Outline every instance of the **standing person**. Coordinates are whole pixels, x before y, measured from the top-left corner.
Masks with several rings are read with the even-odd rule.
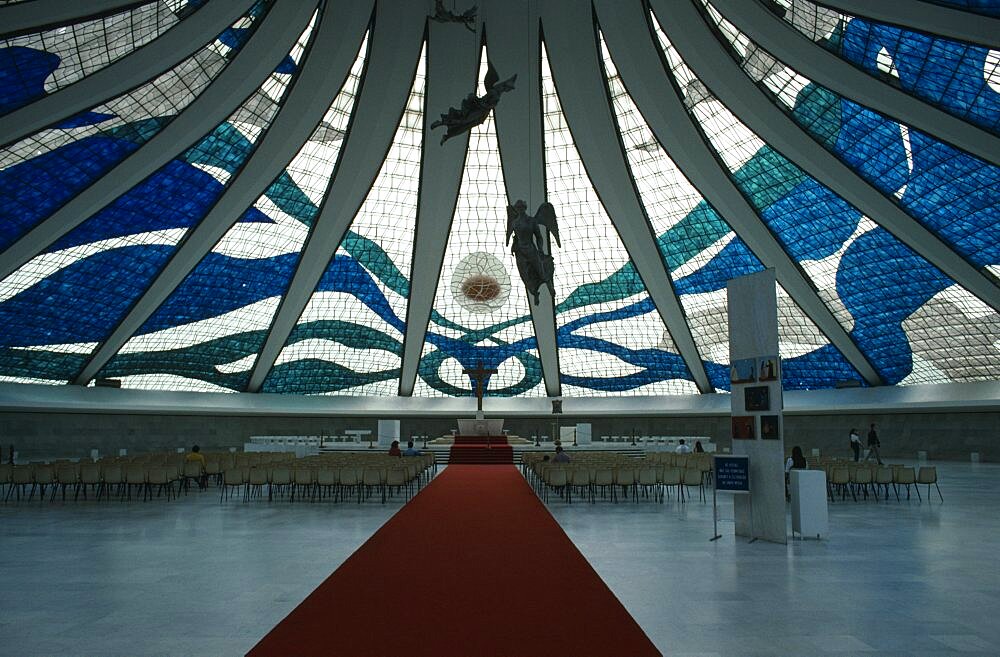
[[[196,463],[200,465],[200,474],[198,479],[199,489],[207,489],[206,459],[203,454],[200,453],[200,446],[196,444],[192,446],[191,452],[185,456],[185,463]]]
[[[861,442],[860,437],[856,429],[852,427],[850,431],[850,445],[854,455],[854,462],[859,462],[860,458]]]
[[[865,458],[865,463],[873,456],[879,465],[882,465],[883,463],[880,457],[880,441],[876,430],[876,426],[873,422],[870,426],[867,439],[869,451]]]
[[[675,452],[679,454],[686,454],[691,452],[691,447],[687,445],[685,439],[680,439],[677,447]]]

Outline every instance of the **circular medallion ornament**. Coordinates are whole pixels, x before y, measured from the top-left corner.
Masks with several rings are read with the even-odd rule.
[[[452,276],[451,285],[452,295],[465,310],[478,314],[489,314],[500,308],[506,303],[511,291],[510,278],[505,266],[497,257],[485,252],[475,252],[464,257],[457,265]]]

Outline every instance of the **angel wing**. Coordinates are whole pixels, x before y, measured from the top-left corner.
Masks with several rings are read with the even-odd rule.
[[[555,209],[551,203],[546,202],[540,205],[535,216],[536,221],[541,224],[545,225],[549,233],[555,240],[557,245],[561,247],[561,243],[557,223]]]
[[[488,69],[484,78],[484,88],[488,93],[499,80],[499,76],[495,68],[492,63],[488,61]]]
[[[514,230],[514,221],[517,216],[517,212],[512,205],[507,205],[507,215],[506,232],[505,245],[510,243],[511,236]]]
[[[461,14],[461,17],[465,19],[474,19],[477,15],[478,5],[474,5]]]

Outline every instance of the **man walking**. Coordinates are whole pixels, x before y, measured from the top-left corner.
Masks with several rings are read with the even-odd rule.
[[[876,426],[873,422],[870,426],[870,430],[868,433],[867,442],[869,451],[864,460],[866,462],[873,456],[879,465],[882,465],[883,463],[880,457],[880,443],[876,429]]]

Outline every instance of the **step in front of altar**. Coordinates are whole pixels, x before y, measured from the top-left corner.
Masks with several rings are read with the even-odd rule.
[[[486,437],[477,437],[467,442],[459,442],[458,437],[449,451],[449,464],[514,464],[514,451],[502,437],[487,442]],[[498,440],[504,442],[493,442]]]

